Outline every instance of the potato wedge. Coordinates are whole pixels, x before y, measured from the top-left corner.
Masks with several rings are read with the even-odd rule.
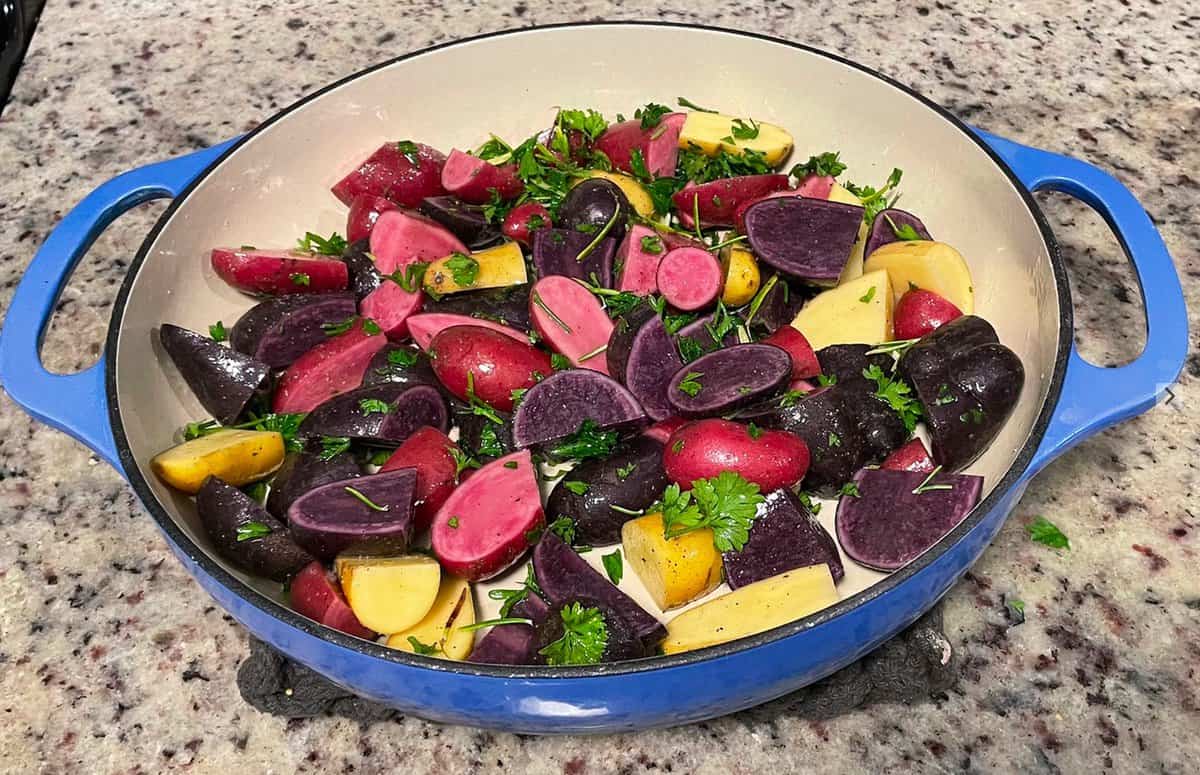
[[[442,656],[454,660],[465,660],[469,655],[474,643],[474,632],[462,630],[458,628],[476,623],[476,613],[469,583],[463,578],[448,575],[443,577],[435,600],[430,610],[417,624],[403,631],[391,635],[387,642],[388,647],[415,653],[416,648],[409,638],[414,638],[420,643],[438,649],[432,656]]]
[[[625,523],[622,529],[622,545],[626,560],[634,569],[658,607],[663,611],[678,607],[706,594],[721,583],[722,559],[713,544],[713,533],[709,528],[701,529],[670,539],[664,537],[662,513],[652,513]]]
[[[797,569],[750,584],[697,606],[677,616],[667,624],[668,636],[662,645],[663,653],[670,654],[697,649],[730,641],[759,633],[801,618],[835,603],[839,598],[827,563]]]
[[[888,272],[877,270],[821,293],[808,302],[790,323],[805,336],[815,351],[832,344],[856,343],[877,344],[891,339],[894,298]]]
[[[213,475],[234,486],[241,486],[261,479],[275,472],[283,462],[285,449],[282,436],[276,432],[231,429],[223,430],[182,443],[159,454],[151,460],[151,469],[164,482],[174,488],[190,494],[195,494],[208,476]]]
[[[741,155],[744,149],[762,153],[767,164],[774,166],[780,162],[792,151],[793,137],[781,127],[764,122],[756,122],[718,113],[688,112],[680,133],[679,144],[681,149],[698,148],[707,155],[715,155],[722,150],[733,155]],[[735,137],[735,120],[744,122],[736,125],[736,130],[758,131],[753,138]]]
[[[391,634],[403,631],[415,626],[430,612],[439,593],[441,570],[437,561],[428,555],[408,555],[395,557],[371,556],[340,556],[335,561],[335,570],[339,578],[343,592],[353,612],[365,627],[383,634]]]
[[[761,280],[760,271],[756,260],[750,251],[734,246],[728,246],[721,253],[721,264],[724,275],[724,284],[722,294],[723,303],[731,307],[740,306],[749,302],[759,289]]]
[[[859,229],[858,235],[848,260],[836,284],[841,285],[862,276],[863,272],[865,243],[869,234],[869,230],[864,219]],[[829,200],[862,206],[862,200],[839,183],[835,182],[828,197]]]
[[[631,176],[619,173],[599,170],[592,170],[587,173],[587,177],[576,180],[573,186],[589,178],[599,178],[611,181],[620,188],[637,214],[645,218],[654,218],[655,209],[653,201],[645,187],[637,180]]]
[[[874,250],[864,265],[865,271],[888,270],[895,300],[914,286],[935,293],[951,302],[966,316],[974,313],[974,296],[973,281],[968,267],[962,255],[951,246],[941,242],[922,240],[892,242]]]
[[[463,291],[512,286],[528,282],[526,267],[520,246],[515,242],[507,242],[476,252],[469,256],[459,253],[454,253],[431,262],[424,275],[424,289],[432,293],[442,295]]]

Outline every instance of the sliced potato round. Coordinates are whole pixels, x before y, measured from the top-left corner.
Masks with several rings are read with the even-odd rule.
[[[973,281],[966,262],[960,253],[949,245],[941,242],[922,240],[912,240],[889,243],[873,251],[864,264],[865,272],[886,270],[891,278],[892,290],[896,300],[913,287],[931,291],[950,301],[966,316],[974,313],[974,296]]]

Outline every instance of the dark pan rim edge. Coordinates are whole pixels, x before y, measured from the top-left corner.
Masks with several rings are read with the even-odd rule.
[[[308,94],[264,121],[220,155],[173,200],[144,240],[128,270],[113,307],[105,349],[106,388],[110,419],[118,454],[131,486],[172,543],[211,578],[263,613],[333,645],[379,659],[440,672],[503,679],[603,678],[672,668],[725,657],[798,634],[847,613],[896,588],[952,548],[986,516],[1020,480],[1032,460],[1057,405],[1062,388],[1073,331],[1073,310],[1067,276],[1058,244],[1045,217],[1030,192],[997,153],[956,116],[909,87],[870,68],[827,51],[764,34],[693,23],[640,20],[572,22],[507,29],[439,43],[365,68]],[[626,662],[572,667],[525,667],[454,662],[416,655],[351,636],[322,625],[263,595],[221,567],[177,526],[150,488],[133,457],[123,428],[116,388],[116,353],[124,311],[134,280],[158,235],[192,191],[229,157],[257,135],[302,106],[351,81],[406,60],[449,47],[497,37],[555,29],[623,26],[680,28],[740,36],[789,47],[831,60],[881,81],[912,98],[961,131],[985,153],[1012,184],[1038,226],[1050,258],[1060,310],[1060,327],[1054,367],[1044,402],[1025,443],[1002,479],[955,529],[914,561],[868,588],[825,609],[798,620],[749,637],[693,651]]]

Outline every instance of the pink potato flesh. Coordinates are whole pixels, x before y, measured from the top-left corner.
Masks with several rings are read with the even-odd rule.
[[[722,471],[729,470],[758,485],[763,493],[793,485],[802,480],[808,469],[810,461],[809,448],[799,437],[785,431],[756,429],[753,433],[748,425],[713,417],[686,424],[671,435],[664,449],[664,467],[669,479],[685,489],[690,489],[692,481],[718,476]]]
[[[496,409],[507,412],[513,409],[512,391],[529,388],[553,372],[550,356],[525,341],[519,341],[491,329],[473,324],[469,326],[456,326],[443,330],[434,337],[427,350],[436,376],[446,389],[461,400],[468,400],[468,374],[474,389],[474,396]]]
[[[690,183],[672,197],[681,225],[685,229],[694,229],[694,212],[698,210],[702,227],[718,226],[731,227],[735,224],[735,215],[739,205],[788,188],[788,176],[783,174],[762,174],[720,179],[697,185]]]
[[[399,208],[395,203],[385,198],[368,194],[362,194],[353,199],[347,217],[347,240],[352,243],[368,237],[373,229],[381,213]]]
[[[618,249],[615,261],[621,268],[617,289],[643,295],[648,295],[658,292],[657,273],[659,265],[668,248],[662,237],[652,228],[642,225],[631,225]]]
[[[484,204],[490,201],[493,189],[501,200],[510,200],[520,195],[524,189],[523,183],[516,173],[516,165],[508,164],[497,166],[475,156],[453,149],[447,158],[441,174],[441,182],[443,187],[463,201],[473,204]]]
[[[508,326],[485,319],[454,313],[435,313],[413,314],[408,320],[408,330],[414,341],[422,350],[428,350],[431,342],[437,334],[446,329],[456,326],[479,326],[501,333],[519,342],[528,342],[529,338],[526,334]]]
[[[761,341],[766,344],[770,344],[785,350],[792,358],[792,372],[791,376],[793,380],[807,379],[821,374],[821,368],[816,354],[806,338],[801,332],[789,325],[784,325]]]
[[[648,171],[654,177],[674,177],[678,154],[679,135],[686,117],[685,113],[671,113],[663,116],[658,126],[648,129],[642,129],[640,120],[636,119],[609,126],[596,140],[595,149],[606,154],[616,169],[632,174],[631,157],[634,150],[639,150]]]
[[[721,293],[723,280],[720,264],[712,254],[702,248],[684,247],[675,249],[666,253],[659,265],[656,280],[659,290],[668,303],[681,310],[691,311],[703,308],[713,303]]]
[[[826,176],[808,175],[798,183],[796,190],[798,194],[811,198],[828,199],[835,183],[835,179],[831,176]]]
[[[446,193],[441,184],[441,172],[446,156],[427,145],[415,142],[411,148],[400,143],[389,142],[381,146],[348,175],[332,187],[332,193],[344,204],[351,205],[356,197],[366,194],[385,198],[405,207],[416,208],[425,197],[439,196]]]
[[[677,430],[692,421],[690,418],[675,416],[660,421],[650,426],[643,431],[643,435],[647,436],[665,445],[672,434]]]
[[[222,248],[214,248],[211,254],[211,264],[218,275],[231,286],[244,292],[257,295],[273,295],[344,290],[347,286],[349,277],[346,264],[339,259],[295,251]]]
[[[403,340],[408,334],[407,322],[410,316],[420,311],[425,295],[420,291],[409,292],[389,280],[385,280],[378,287],[363,298],[360,304],[360,310],[363,315],[372,319],[380,326],[386,337],[393,340]]]
[[[560,275],[552,275],[543,278],[535,284],[530,294],[530,317],[535,329],[550,348],[567,357],[574,366],[591,369],[608,374],[607,362],[602,348],[606,347],[615,326],[594,295],[574,280]]]
[[[299,571],[289,584],[289,595],[292,606],[297,612],[320,623],[348,634],[366,639],[375,639],[375,633],[362,625],[349,606],[331,574],[320,561],[314,561]]]
[[[935,466],[923,441],[919,438],[914,438],[888,455],[880,465],[880,469],[928,473],[933,471]]]
[[[491,578],[512,566],[531,545],[531,538],[545,524],[537,478],[529,450],[523,450],[498,459],[485,465],[452,493],[435,516],[432,528],[432,547],[435,555],[446,571],[473,581]]]
[[[386,336],[366,333],[360,320],[353,328],[314,347],[291,364],[280,378],[273,400],[273,411],[280,413],[308,412],[334,396],[359,386],[372,359],[387,343]]]

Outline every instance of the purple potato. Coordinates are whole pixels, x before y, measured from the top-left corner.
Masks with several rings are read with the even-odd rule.
[[[529,308],[530,283],[505,288],[448,295],[437,301],[427,300],[423,308],[423,312],[440,312],[462,314],[499,323],[524,332],[531,331]]]
[[[670,379],[667,395],[677,414],[689,417],[705,417],[725,414],[773,395],[786,387],[790,380],[792,368],[791,357],[783,349],[766,344],[738,344],[709,353],[680,368]]]
[[[200,334],[172,324],[162,324],[159,333],[160,342],[203,407],[222,424],[230,424],[234,422],[258,389],[263,385],[270,371],[268,365]]]
[[[294,541],[288,528],[270,514],[256,501],[237,488],[214,476],[209,476],[196,494],[196,508],[201,523],[219,554],[234,565],[251,574],[282,582],[313,561],[313,557]]]
[[[371,257],[369,238],[364,238],[351,244],[342,256],[342,260],[347,266],[350,278],[349,288],[360,301],[376,289],[384,280]]]
[[[533,550],[533,563],[536,579],[548,602],[554,607],[579,600],[593,600],[607,609],[617,612],[631,626],[646,650],[654,649],[666,636],[666,629],[654,616],[647,612],[594,569],[574,550],[553,533],[545,532]]]
[[[512,441],[512,430],[511,415],[497,410],[493,413],[503,421],[499,425],[488,417],[477,413],[467,405],[452,399],[452,423],[459,428],[458,444],[465,452],[485,462],[517,450]]]
[[[359,476],[362,472],[353,454],[347,450],[330,456],[328,460],[323,459],[323,446],[320,439],[309,439],[300,451],[288,454],[272,480],[266,504],[267,510],[276,518],[285,519],[288,507],[299,497],[312,489],[331,482],[346,480]]]
[[[547,521],[551,522],[562,516],[570,517],[575,523],[578,544],[598,546],[610,545],[621,542],[621,527],[631,516],[613,509],[614,505],[633,511],[643,510],[658,499],[669,482],[663,466],[663,444],[649,437],[640,436],[617,448],[610,457],[585,461],[571,470],[552,490],[546,504]],[[579,482],[587,488],[579,494],[567,486],[568,481],[579,490]]]
[[[514,604],[510,611],[509,616],[513,617],[530,619],[536,625],[542,622],[549,616],[551,609],[548,603],[538,594],[530,590],[521,600]]]
[[[777,275],[777,280],[767,291],[754,316],[750,321],[751,328],[756,330],[760,328],[769,334],[783,326],[790,324],[804,304],[804,296],[791,287],[782,275]]]
[[[1015,406],[1024,384],[1024,368],[1018,356],[999,342],[994,330],[988,322],[976,316],[964,316],[943,325],[914,344],[900,361],[899,372],[913,387],[923,406],[934,460],[949,470],[961,469],[981,454],[998,433]]]
[[[980,476],[943,473],[929,474],[918,472],[872,469],[863,469],[853,478],[859,493],[858,497],[843,497],[838,504],[835,524],[838,541],[849,558],[866,567],[886,571],[897,570],[933,546],[956,527],[981,498],[983,480]]]
[[[469,656],[467,661],[480,664],[525,665],[542,664],[542,658],[537,654],[538,646],[537,634],[534,627],[523,624],[506,624],[494,627],[476,643]]]
[[[593,420],[600,429],[627,429],[645,423],[646,415],[636,398],[616,380],[600,372],[584,369],[570,369],[557,372],[528,389],[514,411],[512,418],[512,440],[517,449],[549,443],[576,432],[584,420]]]
[[[363,553],[403,554],[411,543],[414,530],[413,504],[417,474],[414,468],[399,468],[382,473],[329,483],[313,489],[297,498],[288,509],[288,521],[295,541],[318,559],[329,561],[345,550]]]
[[[837,380],[831,388],[841,404],[843,413],[855,423],[864,442],[869,460],[878,460],[904,444],[911,435],[903,421],[890,404],[877,396],[878,384],[863,374],[871,366],[878,366],[885,375],[891,376],[896,361],[887,353],[866,355],[873,348],[869,345],[856,344],[829,345],[816,353],[824,374]]]
[[[749,538],[740,551],[724,552],[722,558],[726,581],[734,589],[798,568],[827,563],[835,583],[844,576],[844,569],[834,540],[815,517],[807,510],[790,490],[780,489],[768,494],[759,508],[749,534]]]
[[[447,229],[465,245],[473,251],[493,245],[503,239],[500,230],[490,223],[486,217],[482,206],[469,204],[451,195],[424,198],[418,206],[418,211]]]
[[[674,414],[673,408],[666,394],[671,376],[684,365],[672,337],[668,334],[660,317],[650,306],[642,304],[616,320],[606,352],[609,373],[626,386],[642,406],[648,416],[656,422]]]
[[[563,229],[581,231],[592,238],[615,217],[616,218],[605,237],[618,244],[623,240],[629,220],[634,211],[623,191],[612,181],[600,178],[584,179],[570,189],[559,208],[556,223]]]
[[[543,662],[547,659],[541,652],[551,644],[563,637],[565,628],[562,613],[563,609],[572,607],[576,602],[584,609],[594,608],[598,610],[606,626],[607,640],[599,661],[607,663],[641,658],[648,655],[647,646],[640,636],[635,626],[617,611],[602,601],[583,596],[575,600],[556,605],[545,619],[535,626],[537,637],[537,651]]]
[[[863,207],[834,201],[800,197],[766,199],[752,206],[745,212],[745,229],[751,249],[760,261],[793,278],[827,284],[836,282],[844,269],[856,240],[864,211]]]
[[[237,350],[255,358],[272,368],[284,368],[317,345],[327,341],[329,337],[322,326],[345,321],[357,314],[356,298],[351,292],[307,295],[288,295],[265,301],[254,306],[241,317],[230,331],[230,344]]]
[[[896,230],[907,226],[913,229],[919,239],[928,240],[932,238],[921,220],[916,216],[904,210],[889,208],[881,211],[876,215],[864,246],[864,257],[869,257],[873,251],[886,244],[899,241],[900,237],[896,235]]]
[[[421,426],[430,426],[445,432],[448,428],[448,410],[445,398],[438,389],[430,385],[408,385],[399,383],[388,382],[359,388],[332,397],[310,412],[300,425],[298,433],[304,439],[318,436],[345,437],[387,446],[399,445]]]
[[[724,336],[720,344],[715,343],[710,328],[717,316],[713,313],[700,317],[696,320],[680,327],[676,334],[677,343],[686,338],[692,340],[705,352],[711,352],[723,347],[733,346],[739,342],[737,331],[731,328]]]
[[[580,261],[577,257],[593,242],[595,235],[573,230],[553,228],[536,230],[534,234],[532,250],[533,262],[539,277],[562,275],[592,282],[592,274],[601,287],[612,288],[613,260],[618,242],[607,236]]]
[[[374,356],[364,373],[362,386],[367,386],[385,383],[393,383],[405,385],[430,385],[441,390],[442,386],[434,373],[427,354],[410,346],[394,343],[390,343]]]

